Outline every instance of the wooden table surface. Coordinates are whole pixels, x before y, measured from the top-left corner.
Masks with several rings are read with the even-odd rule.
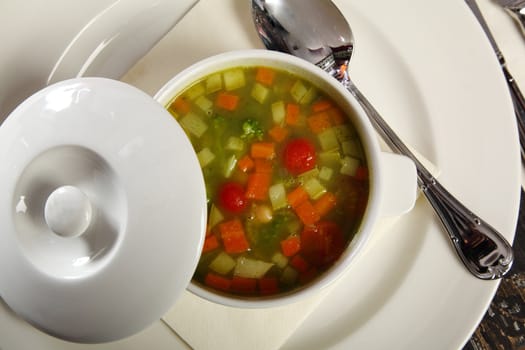
[[[515,261],[511,270],[507,276],[502,280],[497,292],[489,308],[482,321],[469,341],[462,350],[525,350],[525,202],[525,194],[522,189],[520,210],[516,234],[513,246],[515,255]]]

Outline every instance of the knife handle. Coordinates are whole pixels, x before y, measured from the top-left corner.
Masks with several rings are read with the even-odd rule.
[[[525,164],[525,99],[518,86],[515,80],[508,70],[504,64],[502,68],[504,74],[510,91],[514,107],[517,122],[520,144],[521,156]]]

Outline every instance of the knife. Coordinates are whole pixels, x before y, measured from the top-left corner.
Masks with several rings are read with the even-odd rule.
[[[497,57],[509,88],[514,107],[517,122],[520,144],[520,148],[522,161],[525,165],[525,99],[516,82],[510,73],[507,68],[505,59],[496,42],[485,20],[482,15],[480,10],[475,0],[465,0],[465,1],[478,21],[485,33]]]
[[[525,0],[496,0],[496,2],[510,13],[511,15],[517,22],[517,23],[525,36]]]

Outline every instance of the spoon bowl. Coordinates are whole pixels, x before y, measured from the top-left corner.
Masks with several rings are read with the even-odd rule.
[[[413,160],[417,169],[419,187],[434,209],[447,233],[459,257],[469,271],[475,276],[481,279],[490,280],[503,277],[510,269],[514,258],[512,248],[508,241],[490,225],[473,213],[443,187],[423,165],[403,142],[351,80],[348,73],[348,67],[354,48],[354,37],[350,27],[344,16],[331,1],[302,0],[252,0],[252,14],[255,26],[262,41],[268,49],[282,51],[302,58],[318,66],[340,81],[356,99],[364,110],[378,133],[393,151],[406,156]]]

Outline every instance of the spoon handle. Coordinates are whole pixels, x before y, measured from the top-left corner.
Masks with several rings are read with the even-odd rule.
[[[341,81],[350,93],[357,99],[369,117],[376,130],[392,150],[413,159],[417,169],[419,187],[434,209],[445,229],[457,253],[470,272],[480,279],[490,280],[503,277],[510,269],[514,259],[511,245],[503,236],[487,223],[469,210],[440,184],[401,140],[362,93],[349,78]]]

